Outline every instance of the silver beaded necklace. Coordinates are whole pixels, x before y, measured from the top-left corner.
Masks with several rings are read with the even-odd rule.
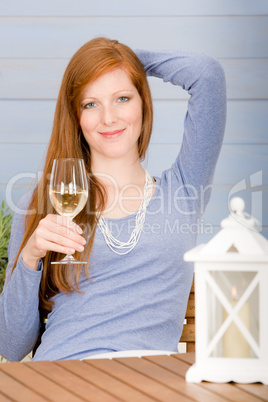
[[[111,233],[106,221],[101,215],[98,222],[98,226],[102,233],[107,244],[111,250],[115,253],[119,255],[124,255],[128,253],[135,247],[139,240],[144,223],[145,219],[146,210],[149,202],[152,196],[153,186],[153,180],[147,171],[145,169],[146,177],[146,182],[145,182],[143,198],[142,202],[136,216],[136,223],[134,228],[128,241],[126,242],[122,242],[114,237]],[[117,251],[121,249],[121,252]]]

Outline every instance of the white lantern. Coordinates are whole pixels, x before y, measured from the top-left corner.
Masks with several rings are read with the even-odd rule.
[[[203,380],[214,382],[227,382],[231,381],[243,383],[256,382],[268,383],[268,242],[255,228],[256,220],[244,212],[244,201],[237,197],[231,200],[230,206],[232,213],[225,219],[221,223],[222,230],[206,244],[202,244],[184,254],[185,261],[195,261],[195,295],[196,317],[196,363],[187,371],[186,378],[187,382],[199,382]]]

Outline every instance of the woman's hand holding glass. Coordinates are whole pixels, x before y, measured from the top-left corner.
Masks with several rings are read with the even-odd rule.
[[[48,214],[45,218],[40,221],[36,229],[28,241],[22,252],[22,260],[29,269],[37,270],[40,259],[44,257],[48,251],[52,251],[65,254],[72,254],[76,251],[83,252],[86,241],[82,235],[82,231],[79,226],[65,217],[53,214]]]
[[[37,269],[40,258],[44,257],[48,251],[52,251],[67,254],[62,260],[51,263],[54,264],[61,264],[74,263],[83,264],[87,262],[75,260],[72,255],[75,251],[82,252],[86,241],[81,235],[82,231],[80,227],[71,220],[85,207],[88,196],[88,189],[86,173],[84,163],[82,159],[67,158],[63,159],[54,160],[52,169],[49,192],[50,199],[55,210],[62,216],[49,214],[39,222],[38,226],[28,241],[22,253],[22,258],[25,264],[32,269]]]

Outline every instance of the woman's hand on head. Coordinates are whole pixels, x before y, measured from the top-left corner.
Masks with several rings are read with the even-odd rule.
[[[49,214],[43,219],[39,223],[35,231],[29,239],[22,252],[22,260],[29,269],[37,270],[40,259],[45,256],[48,251],[53,251],[65,254],[72,254],[76,251],[83,252],[86,241],[81,235],[82,231],[78,225],[65,217],[58,215]]]

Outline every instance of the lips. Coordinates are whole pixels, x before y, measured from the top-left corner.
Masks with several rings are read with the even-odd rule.
[[[120,129],[122,130],[117,130],[106,132],[99,132],[104,138],[111,139],[119,137],[125,130],[126,129]]]

